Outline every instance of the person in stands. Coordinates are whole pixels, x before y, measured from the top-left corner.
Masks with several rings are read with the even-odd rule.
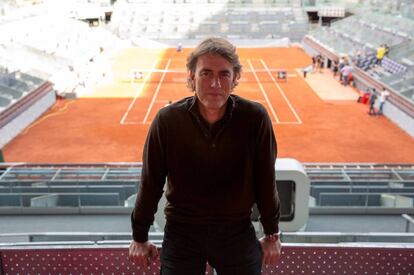
[[[379,46],[381,47],[377,48],[376,55],[376,60],[375,64],[377,65],[381,65],[382,61],[382,60],[384,57],[387,51],[387,47],[386,49],[385,45],[381,45]]]

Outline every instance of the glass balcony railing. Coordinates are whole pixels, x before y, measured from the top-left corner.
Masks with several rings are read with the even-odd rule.
[[[284,244],[280,261],[275,265],[262,265],[262,275],[281,274],[412,274],[414,267],[413,261],[414,247],[409,245],[392,246],[358,245],[345,244],[339,245],[302,245]],[[100,247],[85,244],[83,245],[73,245],[67,248],[59,246],[50,247],[0,247],[0,270],[5,274],[134,274],[138,275],[151,274],[159,274],[160,268],[159,260],[154,261],[150,266],[144,268],[137,265],[128,259],[128,249],[126,245],[108,245]],[[207,265],[205,274],[215,274],[213,268]]]

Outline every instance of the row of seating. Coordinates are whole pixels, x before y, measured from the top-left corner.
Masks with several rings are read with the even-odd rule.
[[[268,21],[252,24],[247,23],[249,22],[235,22],[228,24],[226,23],[222,24],[215,22],[207,21],[196,26],[194,25],[166,25],[150,24],[140,25],[136,27],[136,34],[148,36],[152,34],[161,37],[160,32],[169,36],[171,34],[180,34],[184,36],[188,33],[207,34],[217,33],[215,32],[234,34],[244,34],[251,37],[257,36],[257,31],[259,35],[268,34],[282,34],[289,35],[289,31],[298,32],[304,34],[307,27],[306,24],[300,24],[298,23],[290,24]],[[120,32],[125,34],[131,30],[128,29],[124,29]]]
[[[412,14],[411,17],[403,16],[401,14],[410,10],[414,11],[414,6],[411,2],[411,5],[405,5],[404,9],[398,15],[394,14],[386,14],[378,12],[369,12],[365,14],[359,16],[360,20],[365,21],[365,24],[369,24],[375,28],[384,30],[384,31],[396,34],[403,37],[409,37],[412,39],[414,36],[414,24]]]
[[[258,1],[252,0],[155,0],[157,1],[151,0],[127,0],[128,3],[135,4],[152,4],[156,3],[157,4],[191,4],[195,5],[202,4],[211,4],[220,3],[241,5],[248,4],[254,4]],[[284,6],[294,3],[292,2],[296,2],[300,3],[300,0],[292,1],[294,0],[268,0],[267,2],[272,4],[281,5],[286,5]],[[259,3],[263,3],[260,0]]]
[[[81,193],[73,192],[71,193],[0,193],[0,209],[3,207],[73,207],[96,206],[108,206],[115,207],[124,206],[124,201],[129,198],[123,199],[120,195],[120,193],[95,193],[91,192],[87,193]]]
[[[378,21],[369,21],[368,18],[354,16],[332,23],[331,28],[325,28],[323,31],[319,30],[310,33],[314,38],[323,40],[329,43],[330,46],[336,49],[343,41],[348,41],[355,46],[348,47],[348,51],[343,53],[350,54],[355,47],[362,49],[366,52],[372,52],[376,50],[376,48],[383,44],[387,44],[391,47],[408,41],[411,37],[403,35],[395,29],[386,28],[388,29],[378,27],[376,22],[381,20],[381,18],[374,17]],[[340,42],[334,40],[340,36],[342,38]]]
[[[297,21],[292,11],[287,11],[289,12],[275,10],[271,11],[252,11],[246,12],[243,10],[221,11],[219,10],[220,13],[215,13],[218,11],[213,10],[208,18],[209,21],[216,21],[219,23],[229,23],[243,21],[241,22],[256,23],[264,21],[275,21],[280,22]],[[175,13],[174,9],[171,13],[162,14],[162,13],[153,14],[148,9],[147,14],[145,9],[137,11],[125,11],[119,15],[114,13],[114,20],[118,19],[124,22],[135,22],[141,24],[191,24],[198,21],[195,15],[192,14],[194,8],[185,10],[180,13]]]
[[[318,207],[335,206],[350,207],[354,207],[358,206],[363,207],[408,207],[413,204],[414,198],[414,173],[411,167],[399,167],[398,165],[383,167],[368,167],[349,166],[345,165],[342,167],[317,167],[307,168],[307,174],[311,181],[311,205]]]
[[[0,173],[1,177],[0,184],[5,183],[9,183],[32,184],[36,183],[53,184],[68,184],[75,185],[79,183],[88,184],[124,184],[133,182],[134,183],[140,180],[141,172],[142,167],[130,168],[132,169],[104,168],[101,169],[97,168],[58,168],[50,167],[52,168],[35,167],[31,168],[19,167],[12,168],[2,171],[0,166]]]
[[[368,184],[373,183],[377,183],[400,182],[406,183],[410,181],[414,181],[414,171],[410,168],[402,168],[398,169],[390,168],[374,169],[370,167],[363,167],[361,168],[353,167],[345,169],[331,168],[333,169],[321,168],[315,168],[307,168],[307,173],[309,177],[312,182],[319,182],[326,181],[330,182],[335,180],[337,182],[347,182],[358,183],[360,182]]]
[[[356,1],[340,0],[306,0],[302,2],[306,5],[324,7],[335,6],[345,6],[353,11],[357,10],[358,12],[363,14],[367,11],[371,11],[374,10],[382,14],[387,15],[391,17],[402,17],[413,18],[414,10],[414,3],[410,0],[360,0]],[[392,24],[384,24],[390,26]]]
[[[135,184],[127,185],[99,185],[91,186],[87,185],[43,186],[39,185],[33,186],[6,186],[0,187],[0,194],[1,206],[36,206],[33,201],[40,201],[49,203],[48,207],[60,205],[51,204],[49,200],[55,201],[59,198],[71,198],[72,203],[77,195],[90,198],[86,195],[91,194],[91,202],[88,204],[93,204],[94,196],[100,195],[112,197],[116,196],[118,203],[113,204],[113,199],[107,201],[104,205],[118,205],[122,201],[126,207],[133,205],[135,198],[131,200],[131,197],[135,196],[139,187]],[[363,204],[368,198],[371,202],[370,206],[380,206],[380,198],[385,195],[404,195],[410,198],[414,198],[414,182],[406,182],[402,184],[385,182],[383,181],[354,183],[333,181],[323,181],[319,182],[312,182],[310,195],[315,199],[316,206],[324,206],[328,205],[327,200],[336,205],[358,206]],[[102,204],[103,200],[97,200],[96,203]],[[355,198],[358,198],[358,203],[354,204]],[[350,197],[354,198],[354,200],[346,200]],[[333,197],[337,197],[336,203]],[[78,206],[77,204],[71,206]]]
[[[220,4],[193,5],[189,4],[166,4],[160,7],[147,4],[136,4],[116,3],[114,7],[111,26],[114,31],[124,38],[129,38],[132,36],[141,36],[154,39],[191,38],[196,35],[210,35],[219,32],[225,35],[237,35],[243,38],[264,38],[270,36],[279,36],[284,37],[288,36],[292,39],[296,40],[300,40],[307,31],[308,27],[303,10],[299,12],[292,8],[282,8],[269,6],[261,7],[250,7],[247,9],[241,5],[238,7],[229,7],[222,3]]]
[[[121,207],[131,207],[135,202],[135,196],[139,187],[142,166],[138,165],[120,165],[107,166],[82,166],[71,165],[59,167],[53,166],[38,166],[34,165],[30,166],[0,166],[0,207],[73,207],[96,206]]]
[[[329,185],[319,186],[311,185],[311,190],[310,192],[313,197],[319,198],[320,194],[329,192],[340,193],[345,195],[355,193],[382,193],[386,194],[399,193],[414,193],[414,186],[409,187],[404,185],[398,186],[379,186],[367,185],[363,186],[359,185],[358,186],[354,185],[350,186],[340,185]]]
[[[357,41],[355,42],[369,41],[372,46],[376,48],[380,45],[384,44],[388,44],[390,46],[395,45],[407,40],[407,37],[403,37],[395,33],[391,33],[378,28],[374,28],[370,25],[361,23],[362,19],[352,18],[354,17],[350,17],[336,22],[331,25],[332,31],[342,33],[348,36],[352,40]]]
[[[38,15],[43,13],[46,11],[46,7],[45,7],[41,5],[27,5],[19,6],[21,5],[16,5],[15,1],[0,1],[0,24],[4,23],[11,22]]]
[[[381,63],[381,67],[385,68],[384,69],[392,74],[403,73],[407,70],[407,67],[387,57],[384,57]]]
[[[90,30],[87,24],[73,19],[58,18],[43,15],[7,24],[7,30],[3,34],[5,39],[8,37],[15,42],[30,46],[50,55],[59,56],[71,60],[79,62],[83,60],[88,60],[100,53],[100,48],[106,48],[105,46],[114,41],[109,36],[100,31],[95,32]]]
[[[309,36],[310,38],[327,49],[334,53],[338,56],[345,55],[350,55],[361,46],[350,40],[346,39],[342,33],[338,33],[334,32],[327,28],[323,28],[310,31]]]
[[[97,185],[93,186],[89,185],[69,185],[59,186],[51,185],[47,186],[38,184],[33,186],[0,186],[0,194],[9,193],[52,193],[77,192],[86,193],[88,192],[105,193],[117,192],[124,196],[130,197],[129,196],[137,192],[137,184],[123,185]]]
[[[371,179],[363,181],[335,180],[317,180],[312,181],[312,186],[316,188],[318,187],[322,187],[326,186],[331,187],[331,186],[338,187],[342,187],[351,189],[356,188],[364,188],[368,189],[373,188],[382,188],[383,190],[388,189],[403,188],[401,187],[414,188],[414,181],[407,181],[402,183],[397,181],[395,183],[391,180],[386,181],[382,181],[375,179]]]
[[[376,61],[376,57],[374,53],[372,53],[361,57],[356,60],[356,65],[365,71],[369,70],[375,63]]]
[[[390,208],[394,207],[409,208],[413,207],[414,193],[396,193],[392,194],[380,193],[369,193],[365,192],[359,193],[325,192],[321,192],[316,200],[316,205],[322,207],[335,207],[339,206],[344,207],[384,207]]]
[[[0,180],[0,188],[8,188],[31,187],[37,187],[37,186],[53,188],[54,187],[64,187],[69,186],[73,187],[82,186],[88,187],[103,186],[135,186],[140,183],[140,180],[121,180],[123,179],[115,180],[108,180],[102,181],[96,180],[57,180],[49,181],[40,179],[36,180]]]

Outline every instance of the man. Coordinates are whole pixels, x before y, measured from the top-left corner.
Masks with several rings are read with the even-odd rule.
[[[178,43],[176,50],[177,52],[181,52],[182,50],[182,43]]]
[[[308,73],[312,71],[312,65],[310,65],[302,69],[303,73],[303,77],[306,78]]]
[[[140,71],[134,71],[133,75],[134,77],[134,81],[140,80],[143,79],[143,73]]]
[[[335,79],[337,75],[339,70],[339,60],[334,60],[333,65],[333,76]]]
[[[231,94],[238,83],[241,71],[241,65],[234,46],[223,38],[208,38],[199,44],[187,60],[188,86],[196,95],[181,100],[161,109],[151,125],[144,148],[142,177],[141,184],[134,210],[131,216],[133,233],[133,238],[129,250],[130,258],[139,265],[147,266],[158,256],[156,247],[148,240],[148,230],[153,221],[158,202],[163,192],[163,187],[167,176],[167,184],[165,213],[167,222],[164,231],[164,238],[161,255],[161,274],[190,275],[204,274],[207,261],[221,275],[231,274],[244,275],[260,275],[262,263],[269,264],[277,264],[281,251],[278,222],[280,215],[280,206],[275,184],[275,173],[276,143],[270,119],[262,105]],[[260,219],[266,235],[258,241],[250,219],[251,209],[256,202],[261,215]]]
[[[344,67],[346,62],[346,58],[342,56],[341,56],[339,60],[338,68],[339,72],[339,81],[342,82],[343,82],[342,68]]]
[[[390,94],[385,88],[383,88],[380,94],[379,103],[380,103],[379,108],[378,115],[382,115],[383,113],[383,108],[385,103],[387,99]]]
[[[348,62],[345,62],[345,63],[344,67],[340,70],[342,77],[342,85],[347,86],[349,83],[351,74],[353,69],[352,66],[350,66]]]
[[[386,52],[386,47],[384,45],[380,45],[379,49],[378,47],[377,49],[376,56],[376,60],[375,64],[377,65],[381,65],[383,59]]]
[[[377,97],[376,90],[377,89],[373,88],[369,101],[370,106],[368,114],[371,115],[376,115],[375,108],[375,104]]]

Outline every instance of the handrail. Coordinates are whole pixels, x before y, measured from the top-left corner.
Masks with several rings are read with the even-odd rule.
[[[407,214],[402,214],[402,216],[405,220],[406,218],[406,229],[405,229],[406,231],[404,232],[409,232],[409,230],[410,224],[414,224],[414,218],[413,218]]]
[[[19,233],[0,233],[0,246],[4,246],[17,245],[21,246],[26,245],[47,245],[49,242],[51,246],[59,241],[61,245],[73,245],[80,242],[92,242],[97,245],[105,245],[110,243],[127,244],[130,242],[132,237],[131,232],[23,232]],[[361,242],[374,244],[379,242],[383,245],[401,243],[401,244],[414,243],[414,233],[384,232],[369,232],[365,233],[361,232],[319,232],[315,231],[309,232],[284,232],[281,239],[284,244],[289,243],[315,243],[336,244],[346,242]],[[161,244],[164,236],[164,232],[149,232],[149,239],[153,242]],[[23,240],[20,242],[14,242],[12,243],[3,241],[11,238]]]
[[[305,169],[320,169],[324,170],[341,169],[357,169],[364,170],[369,169],[367,170],[374,169],[414,169],[414,164],[410,163],[317,163],[319,162],[312,163],[308,162],[310,163],[302,163],[305,167]]]
[[[1,128],[18,116],[25,108],[27,105],[31,105],[42,97],[46,94],[53,90],[53,86],[51,82],[46,81],[41,84],[35,89],[18,101],[10,106],[0,113],[0,128]]]
[[[38,163],[16,162],[6,162],[4,163],[0,163],[0,168],[16,167],[17,168],[23,167],[38,168],[63,168],[61,167],[76,168],[78,167],[83,168],[92,168],[96,167],[105,168],[123,168],[138,167],[142,167],[142,162],[112,162],[70,163]],[[372,169],[381,168],[414,169],[414,163],[387,163],[353,162],[335,162],[331,163],[325,162],[304,162],[303,165],[307,168],[321,168],[319,169],[345,168],[352,167],[352,169]]]

